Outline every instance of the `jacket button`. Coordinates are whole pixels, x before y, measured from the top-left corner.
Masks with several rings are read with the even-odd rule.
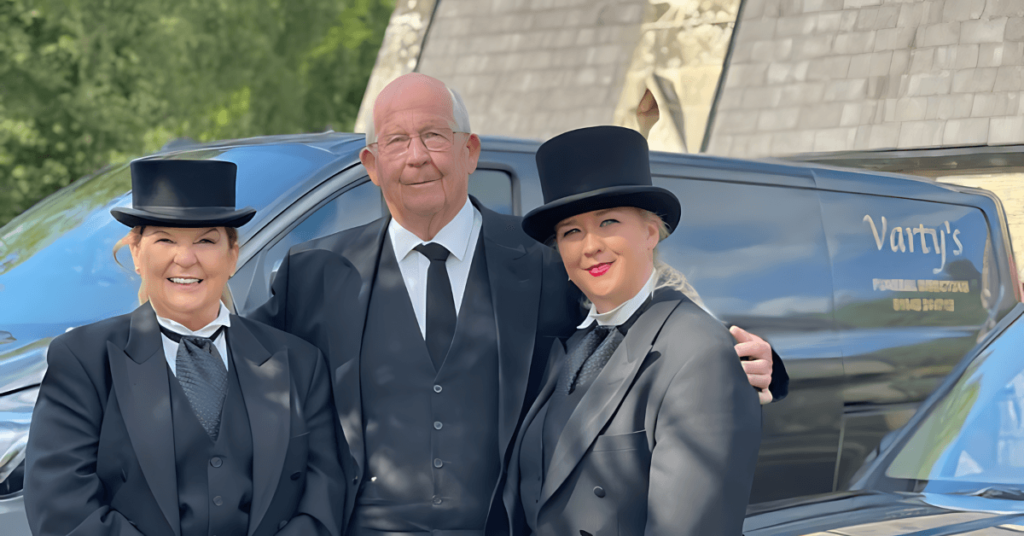
[[[215,496],[213,499],[213,503],[217,506],[222,506],[223,504],[223,500],[221,496]]]
[[[441,505],[442,503],[442,499],[438,496],[434,496],[432,501],[434,505]]]
[[[435,458],[433,461],[433,465],[435,468],[439,468],[443,467],[443,461],[439,458]]]
[[[434,392],[437,393],[441,393],[442,391],[442,386],[440,385],[434,385],[433,388]]]
[[[596,486],[593,491],[595,495],[599,498],[604,498],[606,494],[605,490],[604,488],[600,486]]]
[[[219,457],[213,457],[210,461],[212,467],[216,468],[220,468],[221,467],[223,463],[221,458]]]
[[[301,476],[301,472],[297,472],[299,471],[292,473],[290,476],[291,480],[298,480]]]
[[[433,425],[436,430],[441,430],[443,426],[443,424],[439,421],[435,421]]]

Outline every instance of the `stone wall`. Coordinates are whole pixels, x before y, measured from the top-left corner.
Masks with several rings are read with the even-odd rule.
[[[399,76],[415,71],[430,24],[437,0],[398,0],[391,17],[359,110],[354,128],[354,132],[364,132],[376,97],[387,84]]]
[[[719,101],[709,149],[711,153],[743,157],[778,156],[808,152],[1009,144],[1024,142],[1024,0],[745,0],[724,90]]]
[[[635,128],[636,107],[646,88],[651,88],[661,105],[661,118],[648,137],[652,149],[679,152],[696,152],[700,150],[706,125],[741,0],[650,0],[650,4],[626,79],[614,119],[614,124]]]
[[[390,24],[356,122],[356,130],[362,130],[379,89],[401,74],[417,71],[440,78],[461,92],[466,100],[475,132],[541,139],[575,128],[609,123],[634,128],[636,107],[646,88],[653,89],[662,107],[662,117],[648,138],[653,149],[672,151],[699,150],[740,1],[738,0],[399,0]]]
[[[478,133],[544,139],[573,128],[611,123],[644,18],[648,0],[439,0],[417,71],[440,79],[460,91],[467,104],[473,129]]]

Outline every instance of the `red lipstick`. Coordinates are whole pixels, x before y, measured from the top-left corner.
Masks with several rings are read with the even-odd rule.
[[[588,271],[591,275],[597,277],[605,274],[610,268],[611,263],[602,263],[590,268]]]

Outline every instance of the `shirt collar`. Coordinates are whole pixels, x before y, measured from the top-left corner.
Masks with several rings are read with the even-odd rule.
[[[230,327],[230,314],[225,305],[221,301],[218,316],[210,323],[199,330],[193,331],[178,322],[157,315],[157,320],[160,325],[167,329],[184,336],[210,337],[221,327]]]
[[[476,209],[467,197],[465,204],[451,221],[440,230],[430,242],[442,245],[455,257],[460,261],[464,259],[468,251]],[[413,233],[405,228],[392,217],[388,230],[397,259],[401,262],[416,246],[426,243]]]
[[[653,293],[657,280],[657,271],[652,269],[652,273],[644,287],[633,297],[615,308],[605,313],[598,313],[595,306],[591,304],[589,313],[582,323],[578,326],[578,330],[586,328],[596,321],[601,326],[617,326],[627,321],[647,300]]]

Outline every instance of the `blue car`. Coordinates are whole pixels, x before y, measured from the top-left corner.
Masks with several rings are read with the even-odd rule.
[[[784,359],[791,379],[789,397],[764,408],[763,439],[751,502],[759,503],[844,489],[885,435],[907,423],[918,406],[953,369],[1021,300],[1003,209],[991,193],[917,178],[778,161],[750,161],[683,154],[651,153],[654,183],[675,192],[684,207],[680,228],[658,248],[664,260],[686,274],[707,309],[724,323],[736,324],[767,339]],[[24,448],[37,388],[45,371],[47,344],[66,330],[135,309],[139,284],[126,248],[114,259],[113,246],[127,231],[110,216],[109,209],[131,203],[128,165],[117,165],[80,180],[50,196],[0,229],[0,528],[23,523],[20,501]],[[240,230],[241,250],[237,272],[229,284],[235,311],[243,315],[265,301],[278,264],[292,245],[379,219],[388,213],[379,189],[371,183],[357,156],[365,141],[360,134],[324,133],[216,142],[169,149],[154,157],[227,160],[238,164],[238,205],[257,208],[257,216]],[[497,212],[520,215],[543,203],[534,158],[538,142],[484,136],[482,156],[469,184],[470,194]]]
[[[1018,305],[999,325],[958,367],[948,380],[933,394],[909,424],[886,440],[887,446],[864,467],[850,491],[756,505],[750,511],[744,527],[745,536],[858,535],[1010,535],[1024,533],[1024,320],[1024,305]]]

